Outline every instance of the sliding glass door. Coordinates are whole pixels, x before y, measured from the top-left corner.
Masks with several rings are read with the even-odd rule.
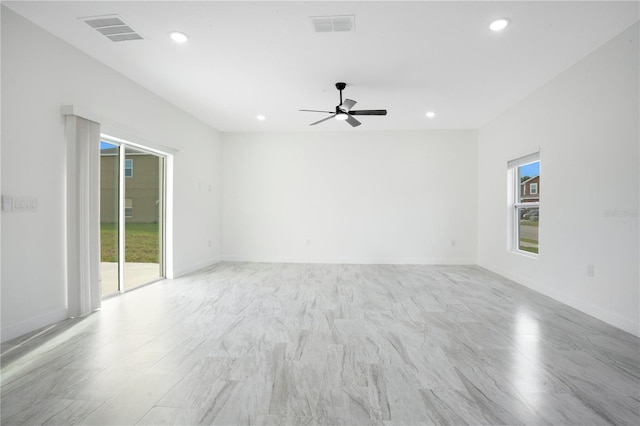
[[[120,178],[119,155],[119,146],[101,140],[100,151],[100,220],[101,266],[100,271],[102,296],[119,292],[119,186]]]
[[[101,145],[101,278],[103,296],[124,291],[164,278],[164,214],[165,208],[164,197],[165,161],[164,157],[138,147],[133,147],[125,143],[102,140]]]
[[[124,215],[125,227],[124,276],[126,285],[128,289],[157,280],[163,277],[162,267],[163,177],[163,158],[148,152],[124,146],[125,153],[124,178]]]

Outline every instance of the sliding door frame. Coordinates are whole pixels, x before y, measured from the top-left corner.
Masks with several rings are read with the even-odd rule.
[[[118,251],[118,290],[117,294],[122,294],[128,291],[125,285],[125,207],[125,201],[126,197],[125,190],[125,172],[126,148],[128,147],[157,156],[161,162],[160,170],[160,186],[159,195],[160,199],[159,214],[159,226],[161,237],[158,242],[160,244],[159,257],[160,278],[133,288],[138,288],[157,281],[167,278],[166,257],[168,253],[167,244],[167,230],[168,172],[169,154],[138,144],[108,135],[104,133],[100,135],[100,140],[118,147]]]
[[[125,179],[124,172],[126,159],[125,150],[125,145],[118,143],[118,156],[118,238],[118,293],[125,293],[124,278],[125,252]],[[108,142],[112,141],[106,140]]]

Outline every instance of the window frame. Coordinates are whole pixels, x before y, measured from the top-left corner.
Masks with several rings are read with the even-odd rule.
[[[526,196],[526,187],[523,190],[519,189],[527,185],[521,185],[519,173],[519,168],[536,162],[541,163],[539,151],[534,153],[508,161],[507,165],[508,173],[508,223],[507,250],[520,255],[537,259],[540,253],[540,248],[539,231],[538,234],[538,254],[520,249],[520,220],[523,210],[535,208],[540,209],[540,200],[529,202],[522,202],[521,199]],[[539,195],[537,192],[537,182],[536,184],[536,193],[531,195]],[[538,176],[542,175],[539,170]],[[524,190],[525,194],[521,194]]]
[[[124,217],[129,219],[133,217],[133,199],[129,198],[125,198],[124,207]]]
[[[133,159],[129,158],[125,158],[124,170],[124,174],[125,178],[133,178]],[[129,174],[127,173],[130,172]]]

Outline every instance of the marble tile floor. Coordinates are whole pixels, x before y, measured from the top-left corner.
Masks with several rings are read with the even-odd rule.
[[[166,280],[104,301],[102,310],[86,317],[67,321],[2,345],[1,425],[158,425],[162,424],[369,425],[485,424],[640,425],[640,339],[475,266],[359,265],[222,263],[177,280]]]

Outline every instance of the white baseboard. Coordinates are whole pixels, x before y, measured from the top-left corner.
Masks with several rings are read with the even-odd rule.
[[[222,256],[221,261],[238,262],[275,263],[294,263],[327,264],[377,264],[428,265],[475,265],[477,260],[470,258],[415,258],[411,257],[403,258],[337,258],[307,257],[278,257],[248,256]]]
[[[12,339],[47,326],[57,323],[68,318],[67,311],[66,309],[59,309],[44,314],[15,323],[4,326],[1,329],[1,336],[0,341],[5,342]]]
[[[586,301],[573,297],[562,292],[553,287],[537,282],[526,277],[487,267],[483,265],[477,265],[483,268],[503,276],[517,283],[562,303],[635,336],[640,337],[640,324],[635,320],[619,314],[619,313],[607,310]]]
[[[207,267],[211,266],[220,262],[222,258],[216,258],[194,264],[178,269],[174,269],[174,274],[173,278],[177,278],[191,273]]]

